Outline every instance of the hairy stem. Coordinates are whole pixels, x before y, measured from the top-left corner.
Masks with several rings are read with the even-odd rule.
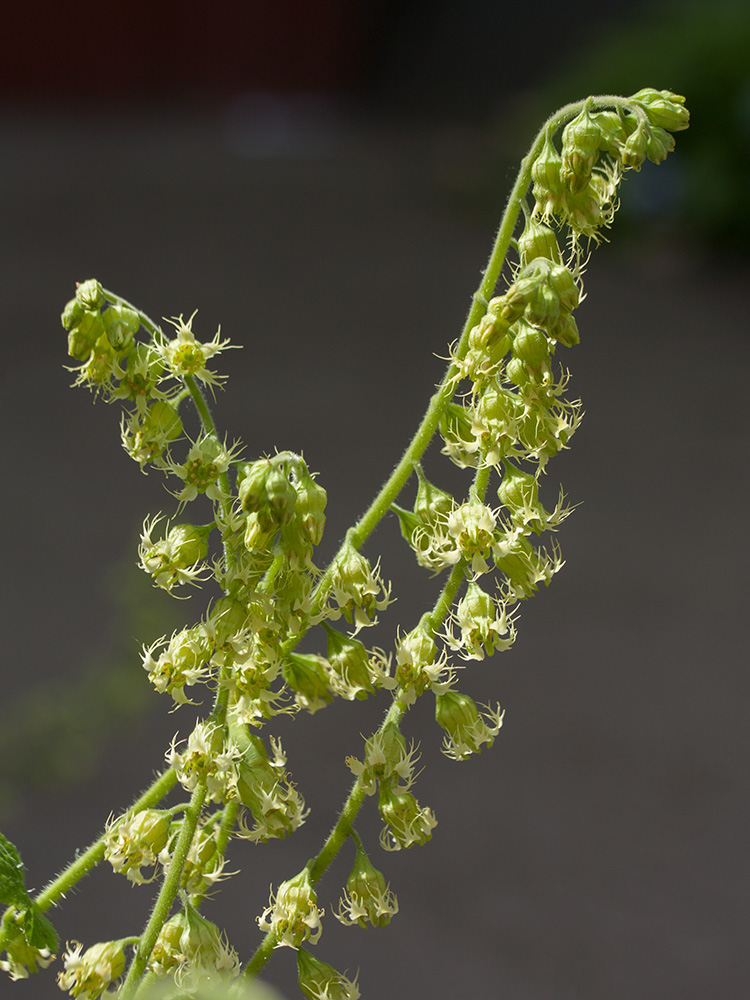
[[[199,782],[192,794],[190,803],[186,810],[176,845],[160,891],[128,972],[120,994],[120,1000],[127,1000],[135,995],[160,932],[169,915],[180,884],[181,878],[206,796],[206,783]]]

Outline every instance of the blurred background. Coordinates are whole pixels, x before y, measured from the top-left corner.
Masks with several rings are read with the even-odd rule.
[[[610,242],[593,253],[580,312],[581,346],[564,357],[588,414],[569,451],[549,465],[549,500],[561,482],[577,509],[558,536],[568,563],[549,589],[523,606],[514,650],[470,667],[460,686],[481,701],[501,701],[508,714],[493,750],[462,764],[444,759],[428,703],[417,705],[404,728],[421,743],[425,769],[414,791],[440,820],[430,845],[386,857],[375,844],[380,825],[373,800],[363,810],[360,831],[399,897],[402,911],[385,930],[346,930],[328,915],[317,955],[359,977],[363,997],[507,996],[516,1000],[738,997],[750,986],[745,930],[748,915],[747,590],[748,532],[741,527],[748,487],[748,164],[750,156],[750,11],[744,2],[627,4],[614,11],[587,0],[523,7],[490,0],[222,0],[209,4],[80,1],[74,5],[40,2],[6,18],[0,74],[0,158],[4,575],[0,712],[0,828],[21,848],[31,888],[39,889],[150,781],[171,738],[192,723],[151,692],[140,664],[140,645],[200,616],[202,604],[164,599],[134,567],[142,518],[173,503],[156,473],[143,477],[119,448],[118,412],[80,390],[71,391],[60,312],[78,281],[94,276],[156,318],[199,310],[194,330],[209,339],[218,327],[243,349],[220,358],[231,379],[215,405],[216,421],[254,456],[277,448],[301,451],[330,494],[324,559],[371,498],[409,438],[462,324],[519,160],[542,121],[559,105],[594,93],[632,93],[646,85],[685,94],[693,122],[666,163],[627,178]],[[207,908],[245,959],[254,948],[269,886],[292,875],[318,850],[350,781],[344,760],[381,719],[382,703],[329,706],[328,714],[275,725],[312,814],[287,844],[233,845],[230,867],[242,870]],[[131,886],[102,867],[50,915],[64,939],[96,940],[139,933],[155,889]],[[416,568],[392,518],[370,542],[398,598],[371,640],[383,644],[431,605],[438,584]],[[267,967],[265,979],[291,999],[298,995],[293,955],[282,951]],[[60,995],[50,971],[0,993],[36,1000]],[[466,490],[466,481],[433,448],[427,470],[439,486]],[[321,885],[320,898],[334,907],[352,859],[341,856]]]

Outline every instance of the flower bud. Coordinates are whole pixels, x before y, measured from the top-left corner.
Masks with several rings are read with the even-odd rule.
[[[161,400],[154,400],[147,408],[145,414],[134,413],[128,420],[123,420],[121,427],[121,435],[123,446],[128,454],[143,467],[147,463],[159,462],[168,444],[179,437],[183,429],[182,422],[174,406]]]
[[[577,324],[572,314],[565,316],[561,316],[557,322],[546,327],[546,331],[549,338],[556,343],[560,344],[565,347],[570,347],[575,346],[580,343],[580,337]]]
[[[88,358],[104,331],[104,328],[99,311],[83,310],[78,323],[70,328],[68,336],[68,354],[76,360],[84,361]]]
[[[489,725],[482,719],[475,703],[471,698],[456,691],[450,690],[436,697],[436,721],[447,732],[443,752],[448,756],[456,760],[463,760],[475,753],[480,753],[483,743],[491,747],[502,724],[503,713],[498,706],[495,712],[488,712]]]
[[[647,156],[649,139],[651,130],[647,124],[639,123],[638,127],[631,133],[621,149],[621,159],[624,166],[638,170]]]
[[[248,515],[245,526],[244,539],[244,544],[248,551],[253,552],[263,552],[270,549],[270,545],[276,534],[276,528],[262,525],[257,511],[253,511]]]
[[[238,494],[242,509],[248,512],[258,511],[267,503],[266,486],[266,481],[271,470],[271,464],[270,459],[265,458],[246,464],[240,467],[237,478]]]
[[[375,689],[371,673],[369,657],[364,646],[359,640],[346,636],[323,623],[328,637],[327,652],[330,669],[329,683],[334,693],[348,700],[365,700]]]
[[[657,164],[663,161],[666,157],[668,153],[673,151],[675,147],[675,141],[673,136],[662,128],[657,127],[653,127],[650,131],[646,146],[646,152],[649,160]]]
[[[183,981],[196,987],[201,979],[210,977],[218,971],[233,976],[238,975],[240,966],[237,954],[228,944],[225,936],[215,924],[205,919],[189,902],[185,901],[183,910],[171,918],[163,925],[148,964],[149,971],[161,976],[171,971],[178,985]]]
[[[514,325],[513,356],[533,371],[538,372],[549,363],[550,355],[549,341],[545,333],[536,327],[532,326],[524,320],[520,320]]]
[[[546,526],[548,514],[538,501],[538,478],[521,470],[506,460],[504,464],[504,475],[497,492],[501,503],[508,509],[513,523],[540,533]]]
[[[564,198],[565,190],[561,176],[562,160],[554,145],[549,129],[545,134],[544,144],[542,149],[532,166],[533,195],[536,201],[535,214],[539,211],[543,218],[548,218],[553,215],[559,214]]]
[[[63,958],[65,968],[63,972],[59,973],[57,979],[60,989],[68,991],[73,998],[81,996],[86,1000],[97,997],[116,979],[123,973],[125,966],[125,940],[119,940],[95,944],[82,953],[82,944],[73,941],[74,947],[70,947]]]
[[[273,761],[269,760],[268,753],[262,739],[254,734],[246,734],[241,738],[242,755],[237,765],[236,789],[239,799],[250,811],[256,824],[251,831],[244,823],[240,824],[243,836],[253,842],[265,842],[273,838],[283,839],[303,823],[307,814],[304,807],[304,801],[289,779],[284,767],[286,759],[281,751],[280,744],[272,742],[275,752]]]
[[[397,723],[391,721],[365,741],[364,763],[352,757],[347,758],[347,763],[350,769],[359,779],[367,794],[373,794],[378,782],[393,784],[399,779],[407,787],[412,783],[414,775],[413,770],[414,761],[418,756],[414,743],[409,750]]]
[[[414,796],[410,792],[398,793],[393,791],[389,785],[381,784],[379,789],[378,806],[381,817],[386,825],[381,832],[380,843],[385,850],[394,850],[407,849],[412,846],[422,846],[431,839],[432,831],[437,824],[434,814],[431,809],[420,807]]]
[[[627,138],[637,125],[636,115],[614,111],[603,111],[595,114],[592,117],[600,131],[601,137],[601,149],[615,157],[619,157],[623,145]]]
[[[650,88],[645,88],[633,95],[630,100],[639,104],[645,109],[651,124],[672,132],[688,129],[690,115],[688,110],[685,106],[685,97],[665,90],[661,91]]]
[[[464,405],[449,402],[440,419],[439,430],[445,444],[443,451],[459,468],[476,467],[479,460],[477,442],[473,432],[470,413]]]
[[[518,250],[522,266],[537,258],[545,258],[561,264],[561,254],[554,231],[543,223],[535,219],[529,219],[526,223],[523,231],[518,241]]]
[[[273,522],[280,526],[289,523],[293,515],[297,495],[286,474],[279,466],[273,466],[265,480],[265,486],[266,504]]]
[[[384,875],[374,867],[364,849],[358,845],[354,865],[346,883],[346,888],[340,901],[338,911],[334,914],[342,924],[350,926],[356,924],[365,928],[368,922],[373,926],[386,926],[399,909],[397,899],[386,883]]]
[[[139,327],[140,321],[137,312],[125,306],[110,305],[102,314],[102,322],[110,344],[115,351],[123,351],[132,344],[133,338]]]
[[[438,488],[427,479],[420,463],[415,463],[415,469],[418,479],[418,488],[413,510],[423,523],[430,523],[443,518],[453,509],[454,503],[453,497],[448,493]]]
[[[387,607],[389,603],[390,588],[385,585],[380,575],[378,565],[373,568],[369,562],[354,546],[348,537],[333,565],[331,584],[334,599],[348,621],[354,623],[357,631],[361,628],[376,623],[375,613]]]
[[[303,994],[311,1000],[359,1000],[360,994],[357,984],[356,978],[352,981],[348,980],[345,975],[340,973],[330,965],[319,960],[304,948],[299,948],[297,952],[298,974],[298,984]]]
[[[213,604],[206,625],[207,634],[212,637],[217,647],[222,648],[235,637],[241,634],[247,629],[249,622],[249,615],[247,605],[236,598],[225,596],[220,598]]]
[[[79,325],[84,316],[85,310],[77,298],[73,298],[67,302],[61,315],[61,322],[64,329],[68,331]]]
[[[76,285],[76,298],[85,309],[94,310],[100,309],[105,304],[105,299],[103,289],[99,281],[95,279],[89,279]]]
[[[295,693],[295,702],[311,714],[322,708],[332,700],[332,695],[328,687],[327,674],[325,669],[326,661],[323,657],[312,654],[303,654],[289,653],[282,665],[282,673],[286,682]]]
[[[305,868],[294,878],[281,884],[276,894],[271,894],[269,905],[257,920],[259,927],[263,930],[272,932],[276,938],[275,947],[286,946],[298,948],[306,939],[315,944],[322,933],[321,918],[323,911],[317,907],[317,898],[310,876],[309,868]]]
[[[147,879],[140,869],[156,865],[159,853],[163,850],[167,843],[170,827],[170,819],[164,813],[157,810],[144,809],[110,826],[105,836],[105,856],[115,872],[121,872],[134,884],[142,884],[152,881],[156,874]]]
[[[572,192],[580,191],[586,186],[597,158],[601,141],[601,133],[597,123],[585,106],[582,111],[570,122],[565,127],[562,134],[562,158],[561,177],[563,181]]]
[[[450,624],[445,636],[447,643],[452,649],[460,651],[463,658],[467,660],[482,660],[487,655],[510,648],[517,636],[513,618],[508,612],[506,602],[492,599],[475,581],[469,581],[466,592],[450,619]],[[460,637],[456,638],[450,627],[454,623],[460,628]]]
[[[295,468],[294,485],[297,495],[295,510],[295,517],[299,518],[304,526],[313,545],[319,545],[322,538],[326,519],[324,512],[327,501],[327,494],[324,488],[315,482],[304,463],[300,463],[300,467]]]
[[[208,555],[208,540],[214,525],[197,526],[190,524],[182,524],[174,525],[161,540],[152,541],[151,534],[159,518],[156,518],[146,523],[139,548],[140,566],[153,578],[156,585],[168,591],[177,585],[196,582],[201,572],[197,565]]]

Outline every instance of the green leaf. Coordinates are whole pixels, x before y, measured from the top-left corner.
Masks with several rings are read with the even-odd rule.
[[[30,900],[25,888],[25,873],[23,864],[18,851],[15,846],[0,833],[0,903],[7,905],[29,904]]]
[[[33,905],[25,911],[23,922],[23,932],[28,945],[39,950],[46,948],[50,950],[53,954],[57,953],[59,945],[59,937],[50,921]]]

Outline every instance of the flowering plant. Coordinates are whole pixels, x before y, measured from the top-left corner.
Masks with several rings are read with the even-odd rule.
[[[410,706],[431,694],[446,756],[462,762],[495,743],[504,718],[500,704],[479,706],[457,687],[466,665],[512,646],[520,605],[557,574],[564,562],[553,535],[571,511],[561,490],[551,510],[540,499],[540,483],[551,459],[568,445],[581,419],[581,403],[567,395],[570,375],[556,363],[556,353],[580,342],[575,317],[587,254],[614,218],[622,176],[648,159],[658,164],[674,146],[673,134],[689,125],[683,97],[646,88],[629,98],[597,97],[563,107],[544,124],[521,165],[483,277],[444,375],[414,436],[393,472],[326,568],[315,563],[325,524],[326,492],[302,456],[288,450],[253,458],[219,432],[207,401],[226,380],[213,369],[214,358],[233,346],[219,333],[201,340],[193,329],[196,314],[167,321],[174,333],[93,279],[82,282],[61,315],[78,384],[123,407],[121,444],[138,464],[164,473],[177,510],[169,520],[161,513],[146,518],[138,551],[140,565],[158,587],[172,593],[213,580],[218,592],[202,619],[143,647],[143,667],[157,692],[170,695],[175,709],[193,701],[201,685],[212,694],[212,710],[166,750],[166,767],[124,814],[110,819],[103,834],[41,893],[31,898],[18,849],[0,834],[0,902],[7,907],[0,926],[1,968],[17,980],[50,965],[61,945],[45,912],[101,860],[135,884],[160,881],[157,899],[141,933],[113,941],[67,945],[57,982],[74,997],[257,996],[256,976],[283,946],[296,951],[300,990],[310,998],[356,998],[359,985],[312,953],[322,935],[326,910],[346,926],[385,926],[399,910],[397,898],[354,827],[359,811],[372,795],[382,822],[379,847],[394,852],[428,843],[437,824],[436,813],[413,795],[418,752],[402,733]],[[253,955],[240,957],[221,930],[200,913],[203,901],[229,873],[226,852],[233,837],[256,844],[292,835],[310,812],[292,778],[280,740],[268,732],[276,715],[320,712],[336,698],[354,702],[382,693],[387,704],[382,723],[346,761],[354,780],[340,814],[319,852],[297,873],[276,887],[256,921],[263,935]],[[445,577],[432,607],[387,650],[368,648],[363,637],[394,598],[377,560],[360,551],[378,523],[393,511],[420,567]],[[464,494],[458,498],[429,481],[420,461],[436,434],[449,461],[473,474]],[[317,887],[332,861],[350,840],[354,865],[338,900],[321,905]],[[182,421],[192,404],[201,428],[191,439]],[[187,507],[197,502],[210,508],[199,524],[187,519]],[[411,506],[396,503],[413,476],[417,490]],[[319,642],[315,654],[297,649],[307,635]],[[180,791],[179,802],[164,804],[172,789]]]

